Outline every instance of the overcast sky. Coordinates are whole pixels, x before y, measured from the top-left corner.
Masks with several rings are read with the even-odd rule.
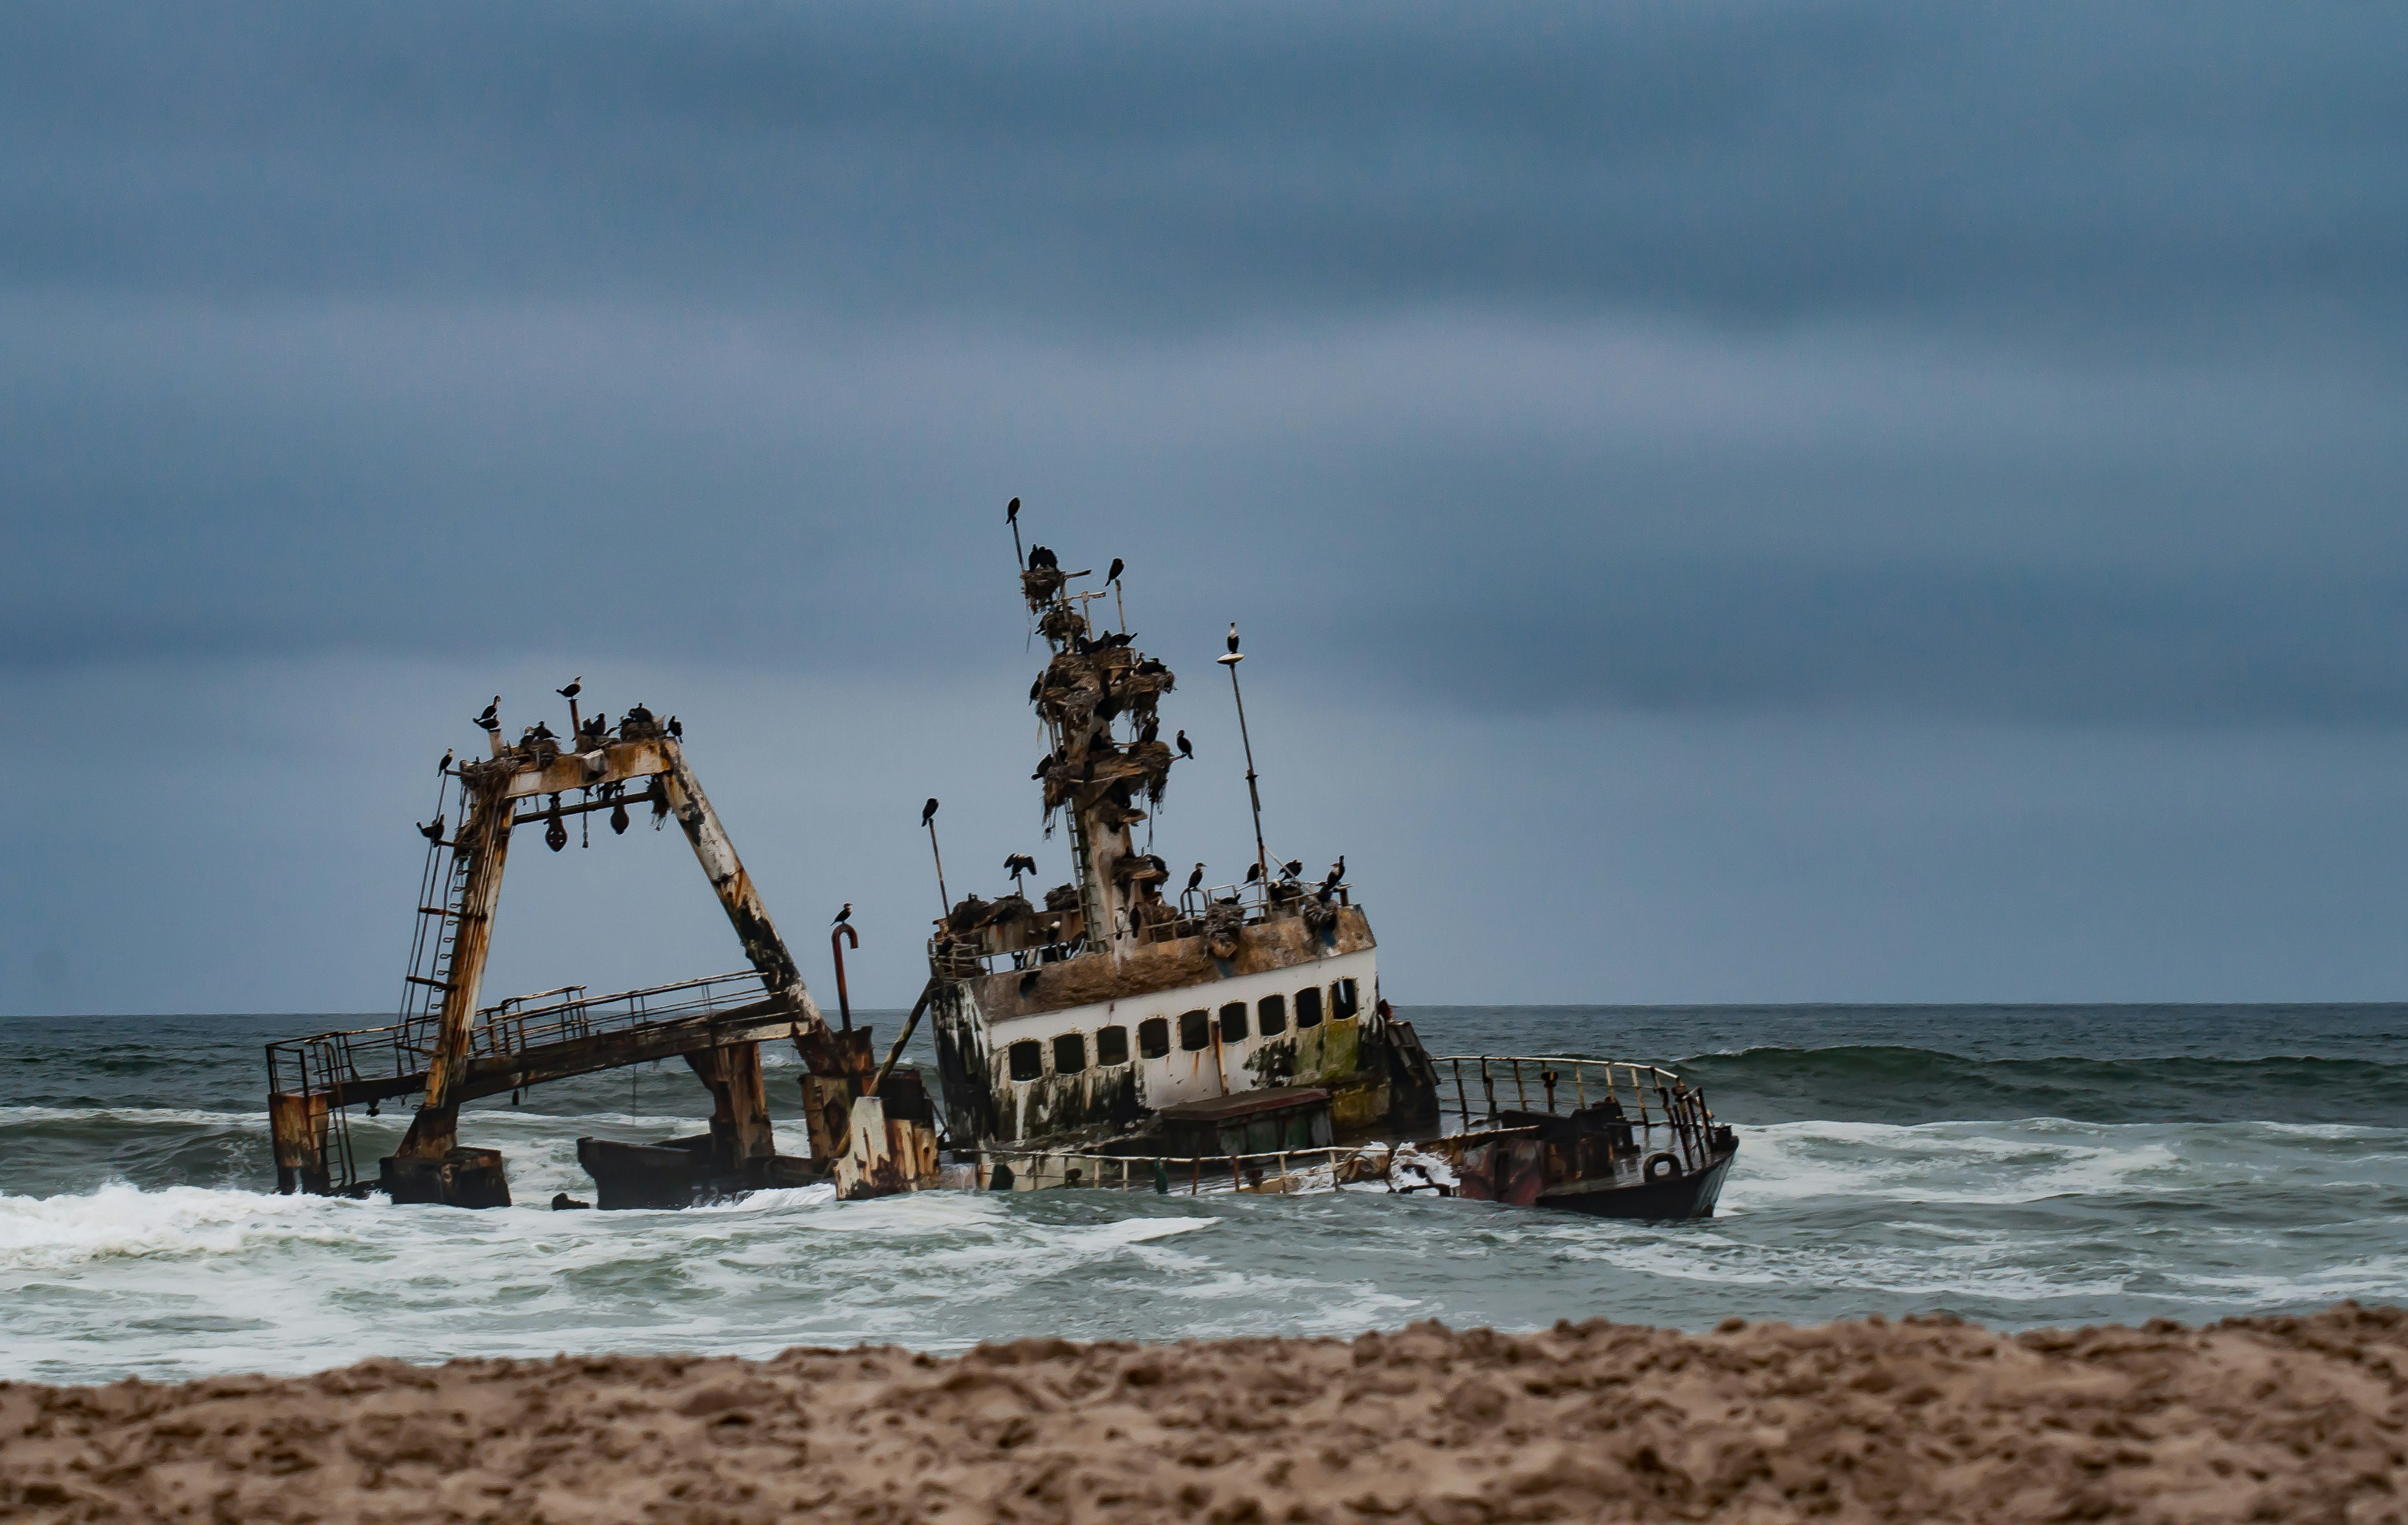
[[[916,807],[939,795],[952,886],[996,892],[1007,851],[1067,873],[1068,848],[1038,837],[1026,649],[1002,503],[1075,568],[1127,559],[1130,624],[1182,676],[1167,718],[1197,738],[1154,839],[1165,857],[1240,872],[1252,847],[1218,632],[1239,619],[1273,850],[1351,867],[1398,1002],[2389,999],[2408,990],[2408,14],[2394,4],[951,7],[812,4],[101,7],[22,0],[0,12],[0,700],[11,713],[0,1011],[377,1010],[397,1002],[434,761],[498,688],[514,732],[578,674],[598,703],[681,712],[693,759],[819,988],[826,917],[856,901],[865,1002],[908,1002],[936,893]],[[493,990],[661,981],[741,962],[682,848],[645,832],[512,859]]]

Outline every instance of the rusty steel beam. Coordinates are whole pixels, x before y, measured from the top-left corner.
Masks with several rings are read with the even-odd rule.
[[[666,765],[663,783],[671,808],[724,908],[744,951],[773,996],[786,999],[797,1021],[809,1029],[824,1029],[824,1018],[803,982],[797,965],[783,942],[677,741],[665,739],[654,743]]]
[[[513,800],[651,777],[669,770],[668,755],[678,747],[675,741],[665,737],[628,741],[613,741],[582,753],[564,751],[544,769],[524,769],[510,775],[502,793]]]

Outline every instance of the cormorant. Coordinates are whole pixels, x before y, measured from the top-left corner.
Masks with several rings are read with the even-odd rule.
[[[672,714],[666,723],[666,728],[671,737],[681,741],[682,735],[682,728],[679,717]]]
[[[920,822],[924,827],[929,825],[939,807],[939,799],[931,796],[924,803]]]
[[[1023,874],[1035,874],[1038,870],[1038,865],[1031,856],[1020,854],[1013,854],[1007,856],[1004,866],[1007,872],[1016,879]]]
[[[422,836],[431,842],[439,842],[445,828],[445,817],[439,813],[432,823],[421,825],[417,828]]]
[[[1107,583],[1117,583],[1120,579],[1125,565],[1122,558],[1114,557],[1111,563],[1106,579]]]
[[[476,719],[475,723],[489,734],[496,731],[500,728],[497,714],[500,696],[496,695],[494,699]]]
[[[438,774],[447,772],[451,768],[454,760],[455,754],[452,749],[448,749],[438,764]]]
[[[1238,652],[1240,647],[1240,640],[1237,626],[1234,621],[1229,626],[1226,640],[1228,652],[1234,654]]]
[[[1140,738],[1140,742],[1149,744],[1158,741],[1158,720],[1149,717],[1144,723],[1141,728]]]
[[[1007,525],[1016,525],[1016,521],[1021,506],[1021,499],[1015,496],[1010,501],[1007,508]]]
[[[1244,882],[1249,885],[1254,884],[1263,877],[1263,866],[1259,863],[1249,866]]]
[[[1205,864],[1198,862],[1190,875],[1186,887],[1190,891],[1194,891],[1200,886],[1204,874]]]
[[[1181,755],[1191,760],[1195,757],[1195,750],[1182,728],[1175,735],[1175,744]]]
[[[1056,762],[1056,754],[1049,752],[1039,762],[1036,770],[1030,776],[1032,781],[1042,780],[1046,773]]]
[[[574,699],[581,693],[581,675],[579,675],[567,685],[555,691],[564,698]]]
[[[1283,865],[1283,877],[1291,880],[1299,878],[1303,868],[1302,860],[1291,860]]]
[[[1058,557],[1052,548],[1041,545],[1033,546],[1029,554],[1028,565],[1030,569],[1048,568],[1058,569]]]
[[[839,926],[847,924],[853,912],[853,902],[847,901],[843,905],[839,912],[833,919],[831,926]]]
[[[1028,695],[1028,701],[1033,704],[1037,702],[1043,689],[1044,675],[1040,673],[1037,679],[1033,681]]]

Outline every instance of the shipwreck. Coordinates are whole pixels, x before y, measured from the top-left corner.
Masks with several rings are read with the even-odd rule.
[[[618,720],[582,716],[570,683],[566,737],[539,723],[505,744],[495,702],[481,715],[487,755],[445,763],[397,1022],[268,1044],[269,1111],[280,1188],[468,1207],[509,1204],[505,1161],[459,1139],[463,1103],[625,1065],[682,1058],[710,1097],[708,1129],[680,1139],[579,1141],[601,1208],[671,1207],[770,1187],[827,1181],[846,1199],[939,1187],[1271,1193],[1339,1189],[1436,1194],[1637,1218],[1710,1216],[1738,1147],[1698,1090],[1663,1068],[1577,1056],[1433,1055],[1381,995],[1376,937],[1340,857],[1316,880],[1268,852],[1237,667],[1245,659],[1233,625],[1223,654],[1246,757],[1254,841],[1241,878],[1208,885],[1200,862],[1182,881],[1151,841],[1174,770],[1193,755],[1183,731],[1160,736],[1175,673],[1093,614],[1105,592],[1040,545],[1019,555],[1019,596],[1048,655],[1028,694],[1049,750],[1035,770],[1045,836],[1068,847],[1070,877],[1033,899],[1023,886],[1036,857],[1012,854],[1008,894],[950,898],[926,943],[929,980],[882,1059],[842,1000],[838,1026],[824,1019],[686,758],[681,727],[638,706]],[[603,812],[624,832],[632,808],[678,821],[750,964],[748,970],[598,997],[575,986],[479,1005],[505,863],[517,828],[539,828],[554,852],[566,845],[567,819]],[[799,1056],[807,1156],[778,1153],[760,1057],[762,1043],[791,1043]],[[349,1110],[415,1099],[416,1111],[400,1143],[368,1171],[355,1153]],[[899,1059],[924,1019],[934,1029],[936,1085]],[[1107,579],[1114,611],[1125,611],[1117,563]],[[841,989],[843,925],[831,935]]]

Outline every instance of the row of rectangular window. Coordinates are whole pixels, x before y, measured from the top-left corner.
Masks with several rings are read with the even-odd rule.
[[[1212,1046],[1216,1025],[1209,1009],[1194,1009],[1178,1017],[1181,1049],[1194,1053]],[[1023,1082],[1039,1079],[1043,1072],[1043,1043],[1031,1038],[1010,1044],[1007,1057],[1011,1080]],[[1086,1035],[1071,1031],[1053,1039],[1054,1074],[1079,1073],[1088,1067]],[[1254,1004],[1252,1029],[1267,1038],[1286,1032],[1289,1020],[1287,997],[1273,993]],[[1154,1016],[1138,1024],[1140,1056],[1148,1058],[1164,1058],[1170,1053],[1170,1019]],[[1108,1067],[1128,1062],[1128,1029],[1115,1025],[1096,1031],[1096,1064]],[[1249,1010],[1245,1002],[1228,1002],[1220,1008],[1216,1029],[1223,1043],[1244,1042],[1250,1035]],[[1329,987],[1327,1006],[1331,1020],[1345,1020],[1356,1016],[1360,1005],[1356,980],[1340,979]],[[1296,992],[1293,1016],[1297,1029],[1316,1027],[1324,1021],[1324,990],[1317,985]]]

